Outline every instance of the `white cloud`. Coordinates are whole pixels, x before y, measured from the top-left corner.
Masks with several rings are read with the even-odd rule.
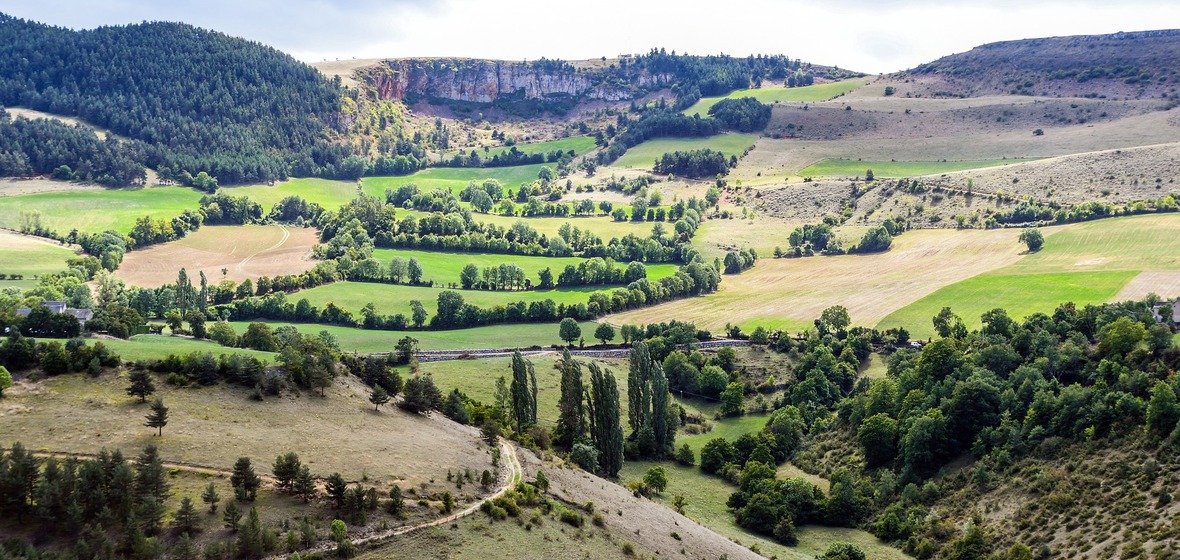
[[[523,0],[507,2],[480,0],[348,0],[259,0],[154,1],[144,0],[43,0],[36,2],[0,0],[0,11],[53,24],[80,27],[154,20],[178,20],[267,43],[305,60],[417,56],[459,56],[518,59],[543,57],[573,59],[643,52],[655,46],[695,54],[781,53],[808,61],[876,73],[899,70],[988,42],[1023,38],[1180,27],[1180,4],[1170,0],[1135,0],[1131,2],[999,0],[831,0],[827,2],[756,0],[709,2],[605,0],[594,2]]]

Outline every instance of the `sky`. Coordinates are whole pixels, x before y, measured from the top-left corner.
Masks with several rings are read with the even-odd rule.
[[[1174,28],[1180,27],[1180,3],[1175,0],[817,0],[729,0],[712,2],[649,0],[513,0],[49,0],[0,0],[0,13],[76,29],[150,21],[180,21],[268,44],[305,61],[432,56],[456,56],[518,60],[546,57],[573,60],[647,51],[654,47],[692,54],[782,54],[809,62],[877,74],[902,70],[985,43],[1024,38]]]

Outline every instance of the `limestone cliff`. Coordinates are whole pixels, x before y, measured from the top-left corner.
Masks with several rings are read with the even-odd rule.
[[[381,98],[397,100],[421,98],[482,103],[502,101],[566,99],[619,101],[632,99],[648,91],[672,84],[672,75],[654,74],[636,69],[601,67],[576,67],[567,63],[552,61],[521,62],[467,59],[395,59],[384,61],[379,65],[359,70],[356,76],[358,80],[373,87]]]

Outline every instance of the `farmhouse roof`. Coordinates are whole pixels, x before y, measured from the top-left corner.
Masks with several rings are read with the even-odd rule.
[[[67,302],[59,301],[43,301],[41,305],[56,314],[68,314],[73,316],[83,323],[93,318],[94,312],[90,309],[77,309],[68,307]],[[17,308],[17,314],[22,317],[27,317],[31,312],[31,308]]]

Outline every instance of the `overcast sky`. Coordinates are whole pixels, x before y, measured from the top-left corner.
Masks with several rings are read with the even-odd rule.
[[[1104,33],[1180,27],[1180,3],[1175,0],[839,0],[723,0],[710,2],[629,0],[527,0],[500,2],[485,0],[0,0],[0,12],[74,29],[151,20],[181,21],[262,42],[309,62],[331,59],[426,56],[460,56],[508,59],[560,58],[570,60],[647,51],[654,46],[694,54],[732,54],[771,53],[872,73],[897,71],[988,42],[1034,37]]]

